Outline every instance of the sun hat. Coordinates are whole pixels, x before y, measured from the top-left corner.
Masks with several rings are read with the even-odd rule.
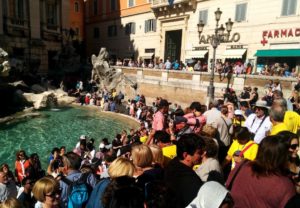
[[[209,181],[209,182],[204,183],[200,189],[197,195],[193,200],[187,207],[188,208],[216,208],[220,206],[228,193],[229,192],[224,186],[217,182],[213,181]]]
[[[267,102],[263,100],[258,100],[260,101],[257,101],[254,107],[264,108],[269,109],[269,106],[267,106]]]
[[[234,111],[234,115],[238,115],[243,116],[243,112],[240,110],[238,109]]]

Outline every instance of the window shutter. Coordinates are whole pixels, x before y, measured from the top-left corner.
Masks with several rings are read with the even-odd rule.
[[[239,22],[239,11],[240,5],[236,5],[235,19],[235,21]]]
[[[130,23],[132,24],[131,31],[132,34],[135,34],[135,23]]]
[[[202,21],[206,26],[207,22],[208,10],[203,10],[199,12],[199,22]]]
[[[287,2],[289,2],[288,6],[287,9],[288,7],[287,14],[290,15],[295,15],[296,14],[297,0],[290,0]]]
[[[153,31],[156,32],[157,22],[157,20],[155,19],[153,19]]]
[[[244,21],[246,20],[247,5],[247,3],[243,4],[241,4],[241,19],[239,20]]]
[[[148,31],[148,23],[147,25],[148,21],[149,20],[145,20],[144,31],[146,34]]]

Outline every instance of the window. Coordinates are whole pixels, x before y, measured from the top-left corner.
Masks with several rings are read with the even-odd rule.
[[[134,5],[134,0],[128,0],[128,7],[133,7]]]
[[[117,26],[115,25],[111,25],[109,26],[108,27],[108,37],[112,37],[117,36]]]
[[[100,32],[98,27],[95,27],[94,30],[94,37],[95,39],[100,37]]]
[[[132,23],[127,23],[125,27],[125,33],[126,35],[135,34],[135,23],[131,22]]]
[[[281,14],[282,16],[286,16],[295,15],[296,13],[297,4],[297,0],[283,0],[283,2]]]
[[[75,12],[79,12],[79,3],[77,2],[75,2],[74,7]]]
[[[46,7],[47,24],[49,26],[49,25],[56,26],[57,24],[57,5],[54,3],[48,3]],[[58,28],[54,28],[52,29],[56,29]],[[49,27],[47,28],[49,29]]]
[[[247,3],[242,3],[244,4],[237,4],[236,6],[235,21],[237,22],[241,22],[246,20],[246,19]]]
[[[93,14],[96,15],[98,14],[98,0],[94,0],[93,3]]]
[[[110,5],[111,11],[115,11],[116,9],[116,0],[110,0]]]
[[[16,1],[15,12],[15,17],[19,19],[24,19],[24,5],[23,0],[16,0],[15,3]]]
[[[148,19],[150,20],[146,20],[145,23],[145,33],[152,31],[155,32],[156,30],[156,19]]]
[[[202,21],[206,26],[207,22],[208,14],[208,10],[203,10],[199,12],[199,22]]]

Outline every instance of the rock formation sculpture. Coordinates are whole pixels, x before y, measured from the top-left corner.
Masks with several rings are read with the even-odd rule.
[[[8,53],[1,48],[0,49],[0,75],[1,77],[5,77],[9,76],[10,66],[8,59]]]
[[[121,71],[117,70],[114,68],[110,68],[108,61],[109,55],[106,49],[107,48],[101,48],[99,53],[97,57],[94,53],[91,58],[92,64],[93,66],[91,78],[91,81],[96,83],[98,89],[102,89],[106,88],[108,90],[115,89],[118,85],[123,79],[123,75]]]

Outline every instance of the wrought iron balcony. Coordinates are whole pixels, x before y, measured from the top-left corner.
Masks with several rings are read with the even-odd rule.
[[[154,12],[170,11],[176,9],[181,9],[183,10],[191,8],[191,9],[195,10],[196,8],[196,4],[197,4],[196,0],[153,0],[152,3],[151,7]]]
[[[29,21],[25,19],[18,18],[12,17],[8,17],[4,16],[4,29],[7,34],[14,36],[23,36],[27,37],[29,34]]]

